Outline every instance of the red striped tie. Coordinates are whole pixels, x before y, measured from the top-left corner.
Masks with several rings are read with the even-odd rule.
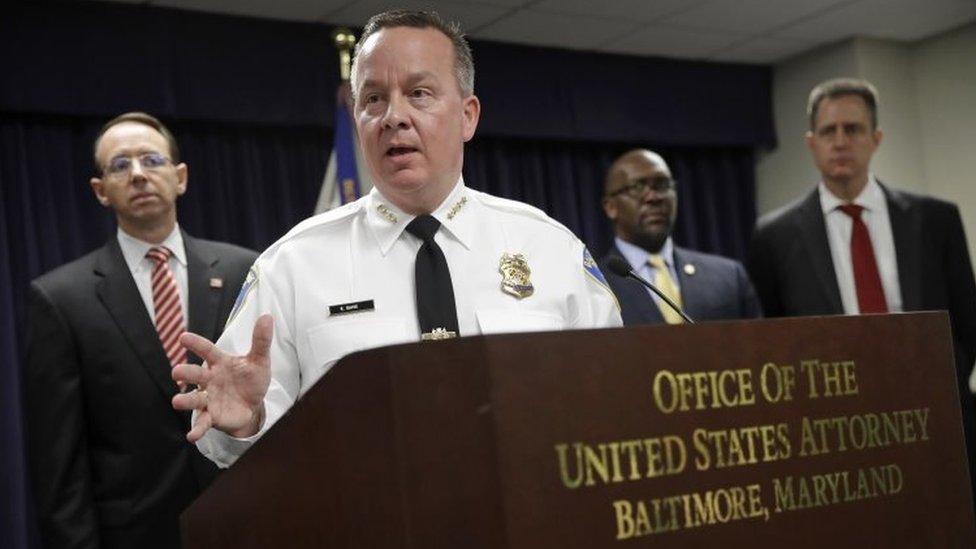
[[[878,269],[868,228],[861,218],[863,207],[855,204],[839,205],[839,209],[852,218],[851,254],[853,271],[860,314],[888,312],[884,291]]]
[[[145,256],[155,263],[151,275],[151,281],[156,328],[163,348],[170,363],[171,367],[186,362],[186,350],[179,342],[179,337],[185,330],[185,324],[178,287],[173,273],[169,267],[168,259],[173,253],[166,247],[153,247]]]

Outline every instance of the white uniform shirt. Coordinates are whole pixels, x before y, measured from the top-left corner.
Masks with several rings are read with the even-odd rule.
[[[872,175],[865,187],[852,203],[863,207],[861,218],[867,226],[889,312],[903,312],[894,240],[885,196],[880,186]],[[860,313],[854,279],[851,252],[851,238],[854,221],[838,207],[847,203],[834,195],[820,182],[819,193],[835,273],[845,314],[852,315]]]
[[[155,309],[153,301],[151,276],[155,263],[146,257],[149,250],[157,246],[164,246],[173,252],[168,261],[169,266],[176,280],[184,319],[188,319],[188,288],[187,259],[183,240],[178,224],[161,244],[152,244],[136,238],[126,233],[120,227],[117,232],[117,237],[123,256],[136,284],[138,290],[151,320],[155,324]]]
[[[375,189],[358,201],[303,221],[263,253],[252,268],[227,327],[216,345],[234,355],[248,352],[255,320],[263,313],[271,313],[276,323],[271,353],[272,380],[265,398],[266,420],[256,436],[238,440],[212,428],[197,444],[202,453],[222,467],[230,465],[342,357],[357,350],[420,340],[421,335],[416,312],[414,274],[415,259],[422,242],[404,230],[414,216],[401,212]],[[451,272],[461,336],[509,332],[621,327],[620,307],[582,242],[567,229],[536,208],[466,188],[461,180],[433,216],[443,224],[434,239],[443,250]],[[503,292],[499,261],[505,253],[525,255],[535,293],[521,300]],[[373,310],[330,316],[330,306],[372,300]]]

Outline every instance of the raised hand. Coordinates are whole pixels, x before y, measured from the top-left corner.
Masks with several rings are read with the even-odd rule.
[[[204,359],[204,365],[180,364],[172,369],[172,379],[185,384],[195,384],[198,388],[192,392],[179,394],[173,397],[172,404],[176,410],[198,410],[196,420],[186,438],[191,442],[197,442],[212,426],[234,437],[247,437],[257,433],[264,420],[264,398],[270,383],[270,347],[273,335],[273,319],[269,313],[258,317],[253,330],[251,348],[247,355],[235,356],[222,351],[206,338],[190,333],[182,334],[180,342],[190,351]]]

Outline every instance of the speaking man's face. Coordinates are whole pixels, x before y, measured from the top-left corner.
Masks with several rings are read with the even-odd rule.
[[[424,213],[436,207],[449,192],[460,176],[463,160],[463,144],[474,136],[480,112],[480,104],[474,95],[462,97],[455,75],[453,44],[447,36],[433,28],[394,27],[383,29],[370,36],[364,44],[357,60],[355,117],[363,151],[377,187],[384,196],[403,209],[415,213]]]

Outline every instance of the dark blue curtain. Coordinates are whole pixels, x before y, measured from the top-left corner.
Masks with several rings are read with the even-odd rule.
[[[115,232],[113,218],[90,195],[91,143],[102,122],[126,110],[145,110],[162,117],[176,132],[190,174],[188,194],[179,203],[181,225],[192,234],[263,249],[311,212],[321,184],[331,140],[332,101],[337,83],[335,55],[326,26],[218,16],[139,6],[78,2],[3,9],[0,21],[0,177],[0,471],[0,547],[29,547],[32,527],[23,440],[20,373],[26,289],[30,279],[98,247]],[[478,69],[477,90],[484,107],[478,135],[466,148],[464,175],[469,186],[536,205],[569,227],[599,256],[613,237],[599,207],[604,171],[618,154],[640,145],[662,152],[679,182],[678,243],[741,259],[754,218],[754,149],[774,145],[770,99],[770,70],[766,67],[697,63],[574,52],[477,42],[473,44]]]
[[[464,178],[470,186],[500,196],[516,199],[539,207],[564,224],[582,239],[597,258],[606,250],[613,237],[612,229],[602,213],[601,202],[603,182],[606,170],[617,156],[635,147],[651,148],[664,156],[678,182],[678,216],[674,236],[677,243],[693,248],[740,259],[744,258],[749,235],[756,217],[754,185],[754,149],[742,147],[679,147],[641,143],[590,143],[481,137],[468,144],[465,157]]]
[[[0,118],[0,361],[0,438],[0,547],[27,547],[30,508],[27,487],[27,459],[23,447],[21,372],[25,317],[27,286],[32,278],[101,246],[115,231],[114,216],[95,201],[87,181],[92,175],[91,140],[104,120],[5,115]],[[178,136],[184,159],[189,167],[188,192],[178,205],[181,226],[194,235],[237,243],[262,250],[297,222],[311,214],[323,177],[332,135],[323,128],[291,128],[249,127],[175,122],[171,127]]]
[[[30,508],[26,482],[27,462],[22,450],[23,430],[21,407],[21,387],[17,336],[22,332],[16,322],[24,317],[15,313],[15,304],[23,295],[22,284],[14,284],[15,277],[9,255],[12,243],[9,227],[14,223],[6,214],[6,206],[9,202],[8,189],[0,183],[0,202],[4,207],[0,209],[0,445],[3,449],[0,453],[0,508],[0,546],[16,548],[27,547]]]
[[[164,118],[289,126],[321,125],[331,128],[338,76],[337,57],[330,38],[331,28],[320,24],[278,22],[107,2],[75,2],[68,4],[40,3],[0,14],[0,102],[0,111],[110,117],[129,110],[143,110]],[[476,89],[484,107],[480,135],[559,140],[660,143],[689,146],[771,147],[775,144],[771,104],[771,69],[765,66],[695,62],[509,45],[475,40],[471,42],[477,69]]]

